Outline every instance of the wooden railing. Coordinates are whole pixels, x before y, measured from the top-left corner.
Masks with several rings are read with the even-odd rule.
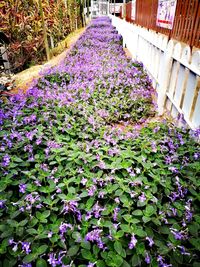
[[[139,25],[148,29],[154,30],[154,31],[162,33],[166,35],[170,38],[172,38],[185,43],[191,46],[200,47],[200,0],[177,0],[177,4],[174,22],[173,29],[171,30],[160,27],[156,25],[156,21],[158,4],[158,0],[136,0],[136,18],[134,22],[131,17],[132,2],[126,3],[126,21]]]

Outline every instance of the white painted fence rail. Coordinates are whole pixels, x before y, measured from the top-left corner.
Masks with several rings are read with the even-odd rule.
[[[157,92],[158,96],[158,112],[161,116],[167,109],[173,117],[177,117],[179,114],[183,115],[184,119],[192,129],[196,129],[200,127],[200,50],[195,50],[192,54],[190,47],[185,44],[172,40],[168,40],[167,36],[141,27],[127,22],[114,16],[110,15],[113,25],[122,36],[123,38],[123,45],[127,47],[131,54],[133,59],[143,62],[145,68],[152,79],[153,85]]]

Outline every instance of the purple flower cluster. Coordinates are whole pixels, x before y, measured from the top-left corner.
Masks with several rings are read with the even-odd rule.
[[[82,218],[82,216],[80,210],[78,208],[78,202],[74,200],[69,200],[71,201],[64,201],[64,205],[62,211],[63,214],[66,214],[71,212],[72,213],[77,216],[77,218],[80,222]]]
[[[66,252],[67,251],[60,251],[58,255],[55,254],[57,253],[50,253],[49,256],[48,260],[47,260],[50,265],[50,266],[54,267],[59,266],[63,266],[62,262],[62,258],[65,256]]]
[[[31,248],[30,250],[31,243],[29,242],[23,241],[25,242],[18,241],[20,242],[16,242],[12,239],[9,240],[9,245],[13,246],[12,247],[12,250],[15,251],[19,250],[18,249],[19,244],[21,244],[21,248],[22,252],[24,252],[26,254],[30,254],[31,252]]]
[[[101,249],[105,249],[105,246],[102,240],[101,234],[103,230],[102,230],[98,228],[95,229],[87,233],[86,238],[85,236],[86,241],[89,241],[97,244],[97,246]]]

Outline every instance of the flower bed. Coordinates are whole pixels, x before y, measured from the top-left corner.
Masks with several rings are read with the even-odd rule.
[[[1,266],[95,266],[99,267],[108,266],[199,266],[199,225],[200,221],[199,206],[200,147],[190,135],[200,136],[199,131],[191,132],[185,129],[179,129],[166,122],[141,125],[148,117],[154,115],[154,106],[151,98],[152,92],[150,80],[139,63],[134,63],[125,57],[121,44],[121,38],[112,27],[108,18],[99,18],[94,21],[73,48],[67,58],[56,68],[46,70],[43,77],[24,95],[17,95],[9,99],[8,103],[2,103],[2,109],[0,113],[1,136],[2,140],[0,151],[1,158],[0,203],[0,244]],[[118,124],[128,125],[123,129]]]

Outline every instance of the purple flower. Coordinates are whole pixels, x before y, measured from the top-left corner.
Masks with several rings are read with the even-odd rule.
[[[84,178],[81,180],[81,184],[85,186],[87,182],[87,180],[88,179]]]
[[[195,160],[198,160],[200,157],[200,153],[194,153],[194,156],[193,156]]]
[[[98,198],[104,198],[105,194],[105,192],[101,191],[100,191],[98,195]]]
[[[141,202],[145,202],[146,201],[146,197],[144,193],[144,191],[141,196],[138,197],[139,201]]]
[[[10,244],[8,245],[12,245],[14,243],[14,239],[9,239],[8,243]]]
[[[93,205],[92,211],[94,215],[95,218],[99,218],[101,216],[101,212],[105,210],[105,208],[103,208],[99,205],[98,200],[94,206]]]
[[[5,154],[3,158],[2,165],[3,167],[7,167],[9,165],[10,161],[10,157],[7,153],[6,156]]]
[[[95,193],[97,189],[98,188],[94,185],[92,185],[88,190],[87,188],[88,194],[89,196],[93,196]]]
[[[149,246],[152,247],[154,243],[153,239],[150,237],[146,237],[146,240],[149,242]]]
[[[58,260],[56,259],[56,255],[54,253],[50,253],[49,255],[49,259],[47,260],[52,267],[56,267],[57,263],[58,265]]]
[[[0,200],[0,209],[1,209],[5,208],[5,204],[6,200]]]
[[[74,200],[69,200],[71,201],[66,201],[65,200],[64,205],[62,210],[63,214],[66,214],[71,212],[75,214],[76,215],[78,220],[81,221],[82,217],[80,210],[78,208],[78,202]]]
[[[173,265],[169,264],[166,264],[164,258],[163,257],[159,255],[157,258],[158,264],[159,262],[159,267],[170,267]]]
[[[95,265],[95,263],[88,262],[90,263],[86,266],[89,267],[94,267]]]
[[[51,253],[47,256],[49,256],[48,260],[47,260],[52,267],[56,267],[57,265],[62,266],[62,259],[66,253],[66,251],[60,251],[57,257],[56,254],[57,253]]]
[[[26,189],[26,184],[20,184],[19,187],[19,192],[21,193],[25,193]]]
[[[131,240],[129,244],[129,249],[133,249],[136,245],[137,241],[137,239],[136,239],[134,234],[132,234]]]
[[[185,217],[186,221],[190,222],[192,220],[193,214],[191,211],[191,204],[192,200],[190,199],[186,202],[185,209]]]
[[[169,167],[169,171],[170,170],[174,173],[179,173],[178,169],[175,167]]]
[[[27,254],[29,254],[31,252],[30,245],[32,243],[28,242],[23,242],[21,243],[22,245],[22,250]]]
[[[53,232],[51,231],[49,232],[48,233],[48,238],[51,238],[53,234]]]
[[[151,263],[151,259],[148,253],[146,253],[145,256],[145,261],[148,265],[149,264]]]
[[[179,248],[182,255],[188,255],[189,257],[190,253],[188,252],[186,252],[186,250],[184,246],[178,246],[180,245],[176,246]]]
[[[66,232],[68,228],[72,230],[73,228],[71,224],[65,223],[61,223],[60,228],[59,226],[59,230],[62,236],[65,232],[66,234]]]
[[[154,140],[152,143],[151,141],[152,152],[156,153],[157,152],[157,148],[156,143]]]
[[[119,206],[118,208],[117,206],[114,210],[113,219],[115,221],[117,221],[117,217],[120,210]]]
[[[178,231],[177,229],[171,228],[170,227],[171,233],[175,236],[173,237],[177,240],[184,240],[188,239],[188,233],[185,231]]]
[[[98,247],[100,248],[104,248],[104,243],[102,242],[101,235],[102,230],[101,230],[97,228],[95,229],[94,230],[87,233],[86,238],[85,236],[86,241],[96,242]]]

